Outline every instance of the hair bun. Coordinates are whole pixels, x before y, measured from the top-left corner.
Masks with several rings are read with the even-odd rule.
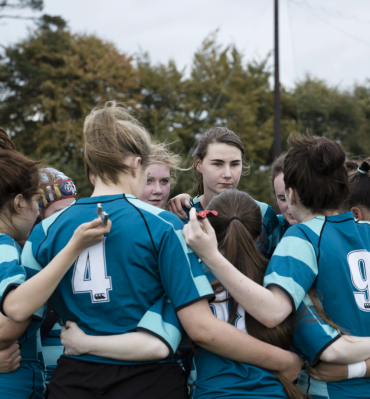
[[[362,162],[360,168],[359,166],[359,170],[360,170],[365,173],[369,172],[370,168],[370,165],[366,160]]]
[[[13,143],[3,128],[0,127],[0,148],[6,150],[10,150],[8,149],[15,150],[15,147]]]
[[[315,137],[315,143],[307,148],[309,154],[312,161],[312,166],[318,174],[325,175],[329,175],[333,173],[337,168],[343,167],[345,159],[346,154],[341,145],[335,142],[326,139],[321,137]]]

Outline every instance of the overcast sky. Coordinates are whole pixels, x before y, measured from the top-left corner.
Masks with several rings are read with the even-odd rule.
[[[44,0],[45,6],[43,13],[61,16],[68,21],[70,29],[74,32],[97,34],[100,38],[114,42],[120,51],[133,55],[142,49],[149,52],[153,62],[166,62],[170,59],[174,59],[180,68],[186,67],[189,72],[194,52],[199,48],[203,39],[211,32],[219,29],[218,39],[224,46],[233,43],[245,54],[245,60],[262,59],[273,49],[273,0],[61,0]],[[354,82],[363,83],[370,78],[370,0],[280,0],[280,43],[281,83],[290,88],[295,81],[303,78],[306,73],[325,80],[331,85],[339,85],[342,89],[351,87]],[[0,43],[4,45],[13,43],[27,36],[27,28],[33,25],[29,22],[12,20],[0,21]],[[31,12],[24,12],[25,16]]]

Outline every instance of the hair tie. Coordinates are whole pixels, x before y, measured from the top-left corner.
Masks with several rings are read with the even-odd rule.
[[[239,217],[235,216],[231,218],[229,222],[229,224],[230,224],[232,220],[236,219],[240,221],[241,221]]]
[[[363,174],[367,174],[367,172],[360,169],[360,167],[357,168],[358,172],[359,172]]]

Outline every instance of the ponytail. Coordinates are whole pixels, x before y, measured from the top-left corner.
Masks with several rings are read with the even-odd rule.
[[[262,285],[268,262],[261,254],[255,245],[262,233],[262,215],[259,207],[256,203],[248,194],[234,190],[229,190],[215,197],[209,204],[208,209],[218,211],[218,216],[209,220],[215,230],[220,250],[224,252],[226,259],[236,267],[239,271],[258,284]],[[286,350],[290,349],[292,337],[292,321],[290,317],[275,328],[267,328],[245,311],[245,323],[247,331],[250,335],[262,341]],[[302,399],[309,398],[297,386],[277,373],[272,373],[277,377],[289,399]],[[221,301],[231,301],[232,307],[228,322],[232,323],[236,315],[238,304],[231,296]],[[212,285],[217,294],[225,290],[219,282],[215,281]]]

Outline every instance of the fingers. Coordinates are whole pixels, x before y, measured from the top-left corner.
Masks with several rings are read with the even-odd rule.
[[[169,210],[174,213],[183,220],[187,220],[189,218],[188,217],[186,213],[183,209],[182,207],[181,198],[180,199],[178,195],[177,197],[172,198],[169,202],[168,209]],[[189,206],[190,208],[190,203]]]
[[[69,321],[66,321],[65,325],[66,329],[70,328],[77,323],[67,320]]]

